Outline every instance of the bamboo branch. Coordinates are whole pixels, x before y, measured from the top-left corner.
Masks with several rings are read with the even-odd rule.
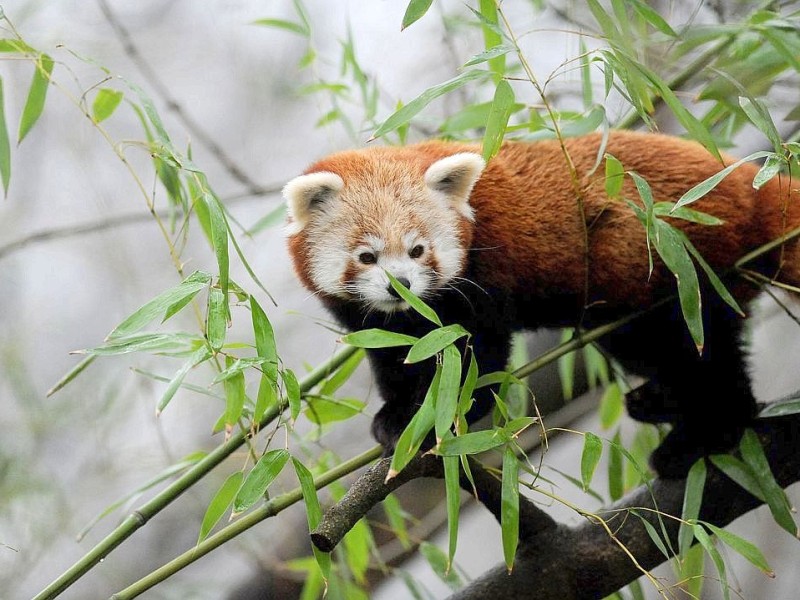
[[[34,600],[44,600],[54,598],[83,576],[136,531],[183,493],[243,445],[253,435],[251,430],[241,430],[227,441],[216,448],[155,497],[131,513],[123,522],[71,567],[34,597]],[[357,349],[349,346],[307,375],[300,384],[301,392],[307,392],[344,363]],[[268,411],[259,423],[256,431],[264,428],[282,412],[284,407],[282,403]]]
[[[658,515],[681,515],[686,480],[664,480],[658,479],[648,487],[642,486],[614,504],[598,511],[613,529],[613,537],[595,521],[587,520],[572,528],[562,525],[521,540],[514,569],[509,576],[504,564],[495,567],[452,596],[455,600],[495,600],[499,598],[525,597],[534,600],[586,600],[603,598],[641,576],[640,567],[649,570],[666,561],[665,556],[652,540],[641,520],[646,519],[659,533],[663,524],[672,548],[676,548],[680,520],[663,518]],[[800,437],[800,414],[759,420],[755,428],[760,436],[776,479],[783,488],[800,479],[800,453],[797,448]],[[761,505],[760,501],[716,469],[710,468],[705,485],[700,519],[723,528],[736,518]],[[631,561],[630,554],[636,557],[639,567]]]
[[[221,530],[197,545],[123,590],[111,596],[111,600],[129,600],[136,597],[230,540],[268,518],[274,516],[303,498],[302,489],[300,487],[276,497]],[[318,490],[368,464],[380,456],[382,451],[382,446],[376,446],[313,479],[315,487]]]

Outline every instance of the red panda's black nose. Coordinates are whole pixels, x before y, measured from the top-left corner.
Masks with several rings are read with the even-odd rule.
[[[387,287],[388,293],[393,297],[397,299],[401,299],[401,297],[393,287],[390,283]],[[407,288],[410,288],[410,282],[407,278],[401,277],[397,277],[397,281]]]

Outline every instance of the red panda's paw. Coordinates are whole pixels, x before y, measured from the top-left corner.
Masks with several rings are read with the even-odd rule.
[[[656,379],[651,379],[638,387],[628,392],[625,396],[626,407],[630,417],[641,422],[654,424],[667,423],[674,423],[680,419],[683,409],[678,405],[673,396],[667,393]]]

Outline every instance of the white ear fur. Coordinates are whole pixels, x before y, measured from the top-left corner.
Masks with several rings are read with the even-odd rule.
[[[305,226],[314,210],[323,203],[335,198],[344,185],[342,178],[331,172],[317,172],[296,177],[287,183],[283,189],[282,193],[287,205],[287,211],[291,220],[285,229],[288,235],[298,234]]]
[[[425,174],[425,183],[431,189],[444,195],[455,209],[469,219],[473,220],[473,212],[469,204],[469,197],[474,186],[480,177],[486,164],[482,157],[475,153],[463,152],[438,160],[429,167]]]

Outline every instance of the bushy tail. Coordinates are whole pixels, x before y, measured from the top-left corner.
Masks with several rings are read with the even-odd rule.
[[[800,227],[800,180],[792,178],[788,175],[781,175],[772,179],[758,191],[758,202],[757,213],[762,220],[764,230],[768,236],[767,241],[775,240],[793,232]],[[791,286],[800,287],[800,236],[795,236],[772,253],[772,272],[765,272],[764,275]]]

